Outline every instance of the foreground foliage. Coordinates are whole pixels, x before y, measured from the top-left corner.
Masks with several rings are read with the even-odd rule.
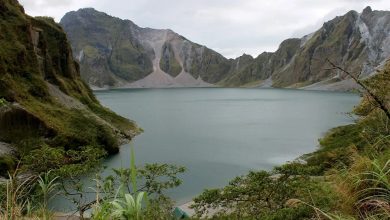
[[[92,210],[92,219],[172,219],[173,201],[164,194],[166,190],[179,186],[181,182],[178,176],[185,171],[184,167],[165,164],[147,164],[143,167],[135,167],[134,153],[132,153],[130,167],[111,170],[113,174],[104,177],[98,173],[102,172],[101,161],[105,151],[97,152],[92,147],[87,147],[82,151],[77,151],[78,157],[84,163],[70,163],[64,166],[60,160],[68,158],[76,158],[71,151],[64,155],[62,151],[56,148],[51,148],[46,146],[38,149],[24,158],[22,167],[17,169],[6,181],[4,189],[0,188],[0,204],[0,219],[20,219],[30,216],[41,219],[52,219],[52,213],[49,208],[50,200],[56,196],[64,196],[72,202],[80,216],[84,216],[85,211]],[[96,187],[90,187],[88,177],[92,179],[93,175]],[[35,159],[42,159],[42,166],[36,166]],[[34,206],[30,204],[39,204]]]

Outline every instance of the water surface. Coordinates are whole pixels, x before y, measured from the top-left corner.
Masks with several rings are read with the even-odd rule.
[[[318,144],[318,140],[329,129],[336,126],[352,123],[352,119],[346,115],[359,101],[359,97],[355,94],[343,93],[272,89],[197,88],[182,88],[180,89],[136,89],[99,91],[95,93],[101,103],[121,115],[136,121],[145,132],[134,139],[137,164],[160,162],[186,166],[188,170],[182,177],[184,184],[169,194],[179,203],[186,202],[205,188],[211,188],[225,185],[235,176],[244,174],[251,170],[264,169],[268,170],[275,166],[294,159],[303,154],[314,151]],[[121,147],[120,153],[108,159],[105,163],[109,168],[129,165],[129,145]]]

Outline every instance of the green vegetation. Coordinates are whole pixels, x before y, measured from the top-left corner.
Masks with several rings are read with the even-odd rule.
[[[167,73],[174,77],[175,77],[180,74],[180,73],[182,70],[182,68],[180,64],[176,59],[175,56],[174,51],[171,44],[169,43],[164,43],[163,47],[162,48],[162,56],[159,64],[161,69],[162,70]]]
[[[116,46],[113,50],[109,59],[109,67],[112,72],[116,75],[123,79],[127,80],[131,82],[143,78],[152,72],[152,64],[149,58],[146,53],[138,48],[134,47],[131,42],[118,42]],[[84,62],[81,63],[84,64]]]
[[[125,176],[126,172],[121,172],[121,184],[118,189],[113,200],[112,201],[102,200],[104,209],[100,209],[100,205],[95,205],[95,212],[91,215],[99,218],[104,217],[108,218],[129,219],[134,219],[139,220],[143,215],[143,201],[148,199],[146,192],[141,191],[139,192],[137,188],[137,169],[135,165],[135,160],[133,148],[131,150],[131,156],[130,167],[129,172]],[[129,187],[128,182],[124,179],[129,179],[131,183],[133,196],[130,192],[126,193],[125,189]],[[101,200],[100,199],[97,195],[97,200]],[[97,181],[98,186],[100,181]]]
[[[230,61],[225,58],[221,55],[217,53],[206,47],[198,45],[194,45],[191,49],[190,56],[196,58],[188,64],[184,62],[184,67],[185,71],[190,73],[194,78],[198,78],[200,76],[205,82],[212,83],[216,83],[218,82],[228,75],[231,65]]]
[[[165,195],[165,191],[180,185],[181,181],[178,177],[186,168],[165,164],[147,164],[143,167],[136,167],[134,153],[131,149],[130,167],[111,170],[114,174],[104,177],[99,174],[102,170],[101,161],[105,151],[97,152],[92,148],[88,147],[81,151],[65,152],[56,148],[51,148],[46,146],[35,151],[23,159],[23,166],[17,169],[5,182],[5,188],[0,188],[0,219],[22,219],[26,217],[44,219],[53,219],[53,213],[48,207],[50,200],[56,196],[63,196],[73,202],[80,216],[84,216],[85,211],[92,210],[92,219],[173,219],[172,212],[173,201]],[[84,186],[86,176],[97,183],[95,187]],[[84,163],[71,163],[64,165],[62,161],[70,159],[84,161]],[[89,199],[84,196],[92,192],[95,196]],[[26,175],[24,179],[17,177],[21,174]],[[35,161],[42,161],[38,165]],[[25,171],[29,172],[28,176]]]
[[[320,149],[310,154],[302,156],[301,160],[275,168],[272,172],[258,171],[252,171],[246,176],[238,177],[230,182],[228,186],[220,189],[206,190],[194,200],[194,207],[199,217],[204,216],[209,211],[213,211],[212,219],[345,219],[390,219],[390,171],[389,126],[390,120],[385,113],[390,107],[388,99],[390,92],[390,61],[383,71],[365,81],[360,81],[368,90],[361,103],[355,110],[360,117],[355,124],[334,128],[320,141]],[[384,106],[378,105],[385,102]]]
[[[131,138],[131,132],[138,132],[134,123],[119,116],[100,105],[90,90],[80,78],[78,65],[73,59],[66,37],[61,28],[49,18],[43,17],[33,18],[26,16],[15,0],[0,0],[0,30],[0,45],[0,140],[12,143],[18,150],[17,155],[1,155],[0,160],[0,175],[7,177],[0,186],[0,218],[8,220],[29,218],[52,219],[52,213],[47,206],[54,196],[63,196],[69,199],[83,218],[85,211],[92,209],[92,219],[172,219],[173,200],[166,196],[166,191],[178,186],[182,183],[178,176],[186,170],[182,167],[166,164],[147,164],[143,167],[136,167],[134,155],[132,150],[130,168],[113,169],[110,176],[101,176],[101,161],[107,155],[118,151],[118,138]],[[359,117],[354,124],[332,129],[320,142],[320,148],[315,152],[304,156],[299,160],[276,167],[271,171],[251,171],[246,175],[235,178],[226,186],[220,189],[209,189],[194,199],[194,207],[198,218],[233,219],[390,219],[390,172],[389,125],[390,62],[383,71],[365,81],[358,81],[367,91],[355,112]],[[204,57],[184,68],[210,82],[215,82],[232,67],[223,57],[204,47],[192,48],[191,54]],[[320,41],[323,33],[318,32],[307,42],[308,46],[301,51],[303,57],[312,57],[313,53],[324,44],[339,44],[348,40],[339,36],[350,29],[350,21],[356,14],[351,13],[335,20],[338,26],[331,22],[323,25],[332,34],[328,36],[329,42]],[[113,55],[117,61],[133,54],[134,50],[143,53],[133,42],[124,41],[123,51],[119,50]],[[292,59],[292,50],[296,49],[297,43],[285,42],[286,49],[277,50],[288,59]],[[101,47],[86,49],[87,56],[95,56],[101,52]],[[97,185],[92,189],[83,183],[86,178],[94,180]],[[301,58],[296,58],[296,68],[306,71],[307,65],[300,66]],[[297,77],[298,82],[307,80],[307,72]],[[286,83],[283,74],[276,77],[277,83]],[[274,60],[276,66],[283,65],[284,60]],[[129,71],[130,64],[119,67]],[[91,200],[85,196],[91,193],[95,196]],[[216,75],[202,75],[212,72]],[[111,62],[114,67],[118,64]]]
[[[56,189],[59,185],[60,184],[56,182],[59,177],[57,176],[53,178],[51,177],[50,172],[49,170],[48,172],[43,174],[43,175],[38,177],[38,179],[37,184],[38,184],[42,199],[41,207],[42,209],[43,219],[46,220],[50,218],[50,214],[48,211],[48,207],[50,199],[54,197],[56,194]]]
[[[288,64],[300,47],[301,39],[292,38],[284,41],[281,43],[277,51],[273,53],[268,52],[264,52],[254,59],[247,60],[243,60],[244,62],[240,59],[240,64],[243,66],[237,70],[233,70],[232,74],[219,83],[224,86],[243,86],[269,78],[272,74],[277,72]]]
[[[8,105],[8,103],[4,98],[0,98],[0,107],[3,107]]]
[[[89,83],[98,86],[109,85],[114,86],[117,81],[117,77],[132,82],[145,77],[153,71],[152,61],[149,57],[153,56],[141,46],[130,31],[129,26],[134,25],[129,21],[123,21],[117,18],[112,17],[104,13],[98,12],[93,9],[82,9],[77,12],[71,12],[61,20],[61,24],[65,29],[72,44],[72,49],[78,53],[83,51],[83,55],[80,61],[80,65],[82,77]],[[82,20],[75,19],[83,16]],[[71,13],[79,13],[77,16]],[[90,22],[83,22],[87,20]]]
[[[8,175],[7,171],[14,169],[16,165],[16,161],[15,163],[16,158],[14,156],[6,155],[2,155],[4,156],[0,156],[0,176],[6,176]]]
[[[65,34],[62,29],[52,18],[44,17],[33,18],[25,15],[20,5],[15,0],[0,0],[0,31],[0,41],[0,141],[9,143],[17,148],[17,153],[12,157],[1,157],[1,176],[7,176],[7,170],[15,169],[16,161],[27,155],[32,151],[45,145],[63,150],[63,156],[70,150],[80,150],[85,146],[91,146],[97,150],[103,149],[110,154],[118,152],[119,143],[130,138],[141,131],[133,122],[118,115],[99,104],[89,87],[80,79],[79,66],[74,60]],[[61,160],[65,163],[70,160]]]
[[[224,79],[220,84],[224,86],[239,86],[243,85],[248,84],[251,82],[268,79],[267,78],[270,76],[271,72],[268,65],[267,64],[273,55],[272,53],[264,52],[257,57],[251,63],[246,65],[245,68],[239,69],[238,71],[234,71],[232,75],[228,76],[228,78]]]
[[[0,189],[1,194],[0,195],[1,200],[0,218],[6,220],[13,219],[17,219],[22,216],[24,211],[27,211],[30,203],[29,196],[34,187],[31,183],[35,181],[33,177],[29,177],[22,179],[17,179],[17,171],[13,175],[9,175],[8,179],[4,185]]]
[[[325,23],[322,28],[315,32],[303,47],[299,48],[295,53],[295,57],[289,65],[273,74],[274,86],[279,87],[295,86],[295,88],[304,86],[326,79],[328,79],[335,75],[334,71],[328,68],[328,64],[324,62],[326,57],[334,61],[342,61],[342,65],[351,72],[360,72],[362,69],[362,64],[368,59],[363,51],[366,49],[366,45],[360,40],[360,32],[353,28],[357,19],[358,15],[356,11],[351,11],[343,16],[337,17]],[[344,74],[341,74],[340,79],[343,79]]]
[[[329,209],[336,202],[335,195],[331,191],[329,184],[324,184],[319,180],[311,180],[309,176],[305,175],[297,175],[296,164],[289,164],[288,166],[278,167],[273,172],[259,171],[251,171],[248,175],[236,178],[229,183],[229,185],[221,189],[207,190],[198,197],[194,199],[195,204],[194,207],[199,217],[203,216],[211,208],[218,211],[213,215],[217,218],[228,217],[235,219],[253,219],[297,219],[310,218],[312,215],[312,210],[308,207],[296,207],[289,205],[292,198],[306,200],[312,200],[316,204]]]

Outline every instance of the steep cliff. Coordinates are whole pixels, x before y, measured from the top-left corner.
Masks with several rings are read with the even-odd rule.
[[[342,79],[344,75],[336,76],[335,71],[329,70],[329,66],[324,59],[328,58],[343,65],[343,67],[352,72],[359,72],[362,68],[366,58],[365,44],[362,40],[359,30],[356,23],[359,17],[358,13],[351,11],[345,15],[334,19],[325,23],[322,28],[303,41],[300,49],[294,54],[294,58],[286,67],[279,71],[274,72],[273,78],[275,86],[283,87],[288,86],[293,86],[299,83],[302,85],[310,84],[332,77],[338,77]]]
[[[93,86],[100,87],[157,87],[206,86],[216,83],[225,77],[230,67],[230,61],[221,55],[205,47],[192,42],[172,31],[146,28],[139,27],[129,20],[122,20],[97,11],[91,8],[87,8],[67,13],[60,22],[69,37],[72,47],[81,66],[81,73],[86,82]]]
[[[0,0],[0,98],[1,102],[0,109],[0,141],[10,143],[25,153],[44,144],[54,147],[77,150],[88,145],[104,149],[109,153],[114,153],[118,151],[118,147],[121,140],[131,138],[138,130],[137,126],[132,122],[117,115],[108,109],[100,105],[88,86],[81,80],[78,63],[74,59],[66,36],[61,27],[50,18],[42,17],[33,18],[25,14],[23,9],[16,0]]]
[[[278,50],[274,53],[264,53],[258,56],[251,65],[242,71],[237,72],[232,75],[233,78],[227,81],[224,85],[241,85],[252,81],[269,79],[274,87],[293,87],[297,88],[312,85],[304,88],[319,89],[321,88],[332,89],[332,85],[338,85],[338,89],[346,88],[350,82],[344,74],[330,69],[326,60],[327,58],[337,63],[348,71],[355,73],[361,73],[361,77],[365,77],[376,71],[374,70],[383,65],[386,60],[390,57],[390,12],[384,11],[372,11],[369,6],[361,13],[351,11],[344,15],[335,18],[325,23],[319,30],[300,39],[289,39],[282,42]]]
[[[258,85],[263,83],[265,79],[271,78],[274,72],[276,72],[288,64],[299,48],[301,40],[299,39],[288,39],[281,43],[278,49],[275,53],[264,52],[254,59],[246,62],[250,62],[241,69],[233,70],[231,73],[221,84],[225,86],[241,86],[250,84],[254,85]]]
[[[89,84],[100,87],[105,86],[116,86],[119,82],[132,81],[140,79],[151,73],[153,69],[150,57],[154,56],[153,51],[148,51],[143,48],[139,41],[135,38],[131,28],[139,28],[130,21],[124,21],[117,18],[109,17],[105,14],[91,9],[84,9],[77,12],[70,12],[60,21],[66,31],[71,42],[73,51],[80,63],[82,76]]]
[[[374,11],[369,6],[361,13],[351,11],[344,15],[335,18],[327,22],[318,30],[301,38],[288,39],[282,42],[276,52],[264,52],[254,59],[247,54],[235,59],[227,59],[213,50],[192,42],[170,30],[161,30],[139,27],[129,20],[122,20],[97,11],[93,9],[81,9],[75,12],[70,12],[64,16],[61,23],[68,35],[81,66],[82,77],[92,86],[101,87],[170,87],[193,86],[210,86],[214,85],[231,87],[248,86],[265,86],[316,89],[352,89],[355,85],[343,74],[329,69],[326,58],[330,59],[352,72],[362,72],[361,77],[368,76],[390,56],[390,12],[384,11]]]
[[[330,69],[326,59],[330,59],[352,73],[361,73],[361,77],[366,77],[375,72],[375,69],[383,65],[386,60],[390,58],[390,51],[389,47],[390,39],[390,12],[384,11],[372,11],[370,7],[366,7],[361,14],[352,10],[343,16],[337,17],[327,22],[317,31],[302,38],[300,45],[296,50],[289,62],[281,68],[272,73],[273,86],[278,87],[303,87],[313,89],[332,89],[343,90],[351,88],[351,82],[345,74]]]

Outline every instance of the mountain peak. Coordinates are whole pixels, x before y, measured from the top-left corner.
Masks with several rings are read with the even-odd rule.
[[[362,13],[365,14],[371,13],[372,12],[372,8],[369,6],[367,6],[363,11]]]
[[[103,16],[114,17],[104,12],[99,11],[92,7],[88,7],[86,8],[80,8],[79,10],[75,11],[72,12],[79,14],[83,14],[97,16]]]
[[[63,18],[71,18],[75,16],[82,16],[82,17],[86,16],[103,17],[107,17],[114,18],[114,17],[104,12],[99,11],[92,7],[89,7],[85,8],[81,8],[76,11],[71,11],[65,14]]]
[[[76,11],[80,12],[82,11],[87,12],[98,12],[95,8],[91,7],[87,7],[85,8],[81,8],[78,10]]]

